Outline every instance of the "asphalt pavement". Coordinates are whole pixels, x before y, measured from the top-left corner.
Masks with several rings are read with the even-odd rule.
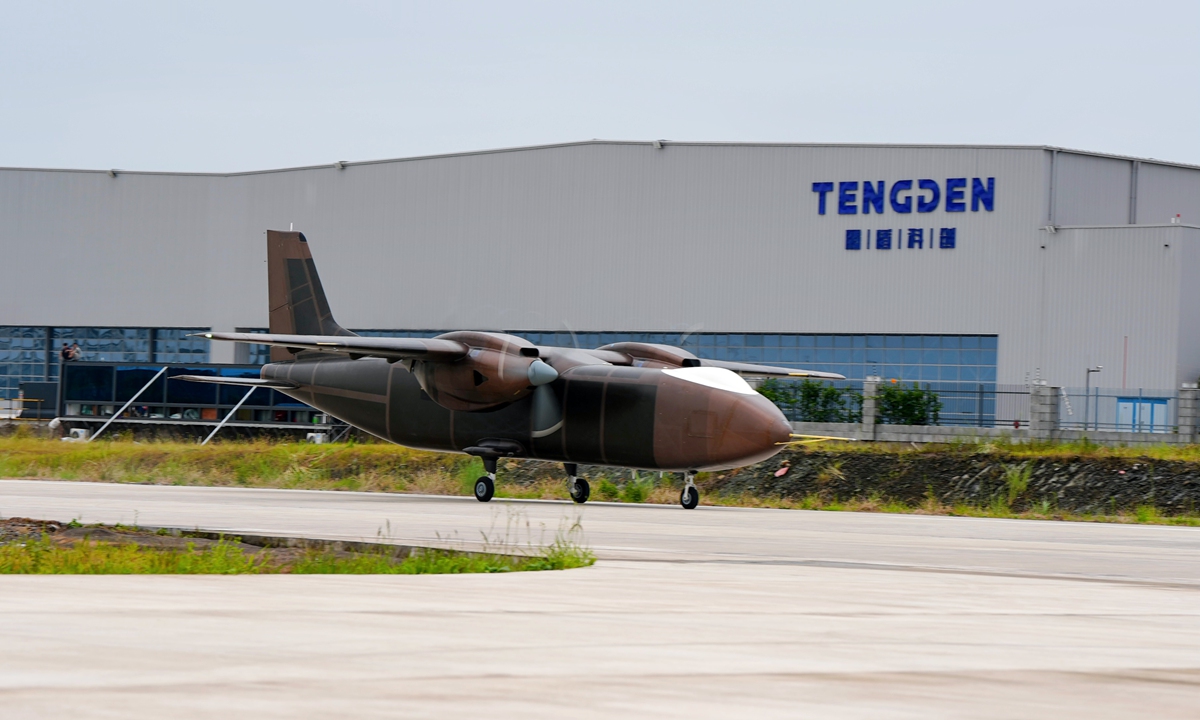
[[[457,576],[0,576],[0,706],[5,717],[260,717],[815,717],[828,718],[1195,717],[1200,715],[1200,528],[721,508],[511,501],[359,493],[0,481],[0,515],[345,539],[373,539],[471,549],[544,543],[575,524],[600,560],[594,567],[560,572]]]

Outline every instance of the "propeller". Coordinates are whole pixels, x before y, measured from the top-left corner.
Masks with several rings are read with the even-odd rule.
[[[552,367],[538,358],[529,366],[528,375],[530,383],[535,388],[532,397],[532,438],[538,438],[547,436],[559,431],[563,422],[560,399],[551,384],[559,377],[559,373]]]

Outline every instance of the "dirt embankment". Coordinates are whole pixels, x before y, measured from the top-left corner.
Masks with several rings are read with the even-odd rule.
[[[1100,513],[1131,510],[1142,505],[1151,505],[1168,514],[1195,513],[1200,506],[1200,462],[1117,457],[1025,457],[999,453],[976,453],[956,451],[876,452],[787,451],[765,463],[712,475],[703,485],[706,492],[797,498],[815,495],[831,500],[874,498],[917,505],[931,497],[944,504],[986,505],[998,498],[1011,499],[1011,508],[1020,511],[1045,503],[1059,510],[1083,513]]]

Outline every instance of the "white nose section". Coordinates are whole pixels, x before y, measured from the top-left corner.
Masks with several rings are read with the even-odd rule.
[[[715,367],[687,367],[675,369],[666,369],[662,371],[666,374],[684,380],[716,389],[749,395],[753,395],[757,392],[740,376],[728,369]]]
[[[535,359],[530,365],[528,369],[527,376],[531,385],[536,386],[544,385],[552,382],[557,379],[559,375],[556,370],[540,359]]]

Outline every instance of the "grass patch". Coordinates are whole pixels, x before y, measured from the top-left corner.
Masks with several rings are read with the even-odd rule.
[[[986,505],[944,504],[930,497],[917,506],[897,501],[873,498],[840,500],[828,500],[816,493],[800,498],[765,498],[749,494],[705,497],[707,504],[722,506],[776,508],[848,512],[872,512],[1014,519],[1149,524],[1200,527],[1200,515],[1163,515],[1153,506],[1141,506],[1130,512],[1096,513],[1076,513],[1057,510],[1044,501],[1033,508],[1022,511],[1013,511],[1002,494]]]
[[[48,535],[0,545],[0,574],[313,574],[447,574],[558,570],[589,566],[595,561],[588,550],[561,536],[541,553],[533,555],[507,555],[484,553],[463,553],[446,550],[419,550],[399,560],[386,550],[356,554],[311,550],[298,554],[265,550],[249,553],[234,539],[224,539],[201,549],[189,543],[184,549],[167,549],[141,546],[137,544],[81,541],[68,546],[53,542]]]

